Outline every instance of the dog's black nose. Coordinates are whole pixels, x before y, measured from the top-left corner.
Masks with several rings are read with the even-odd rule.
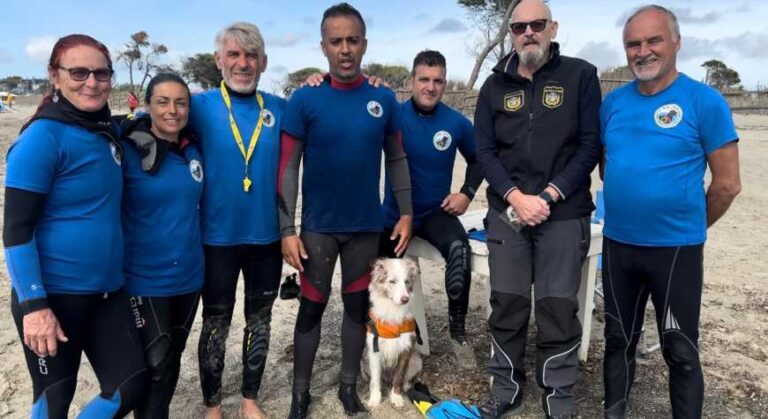
[[[403,304],[408,303],[409,299],[409,297],[407,296],[401,296],[401,298],[400,299]]]

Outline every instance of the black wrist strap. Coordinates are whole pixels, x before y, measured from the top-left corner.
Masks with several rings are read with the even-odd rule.
[[[539,197],[545,201],[548,205],[552,205],[554,203],[554,199],[552,197],[547,191],[544,191],[539,194]]]

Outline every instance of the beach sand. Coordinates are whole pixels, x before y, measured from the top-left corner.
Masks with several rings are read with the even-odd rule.
[[[768,116],[734,116],[741,140],[740,147],[743,190],[727,214],[710,230],[705,252],[705,272],[700,343],[706,383],[704,410],[707,417],[739,418],[768,417],[768,221]],[[432,353],[425,361],[421,379],[440,397],[476,402],[484,397],[488,381],[482,369],[468,373],[458,368],[451,354],[447,329],[447,302],[444,294],[442,266],[422,260],[422,276]],[[32,400],[32,389],[17,331],[10,314],[10,286],[4,262],[0,290],[0,417],[27,418]],[[286,417],[289,409],[292,369],[292,333],[299,302],[277,300],[273,315],[271,348],[259,398],[260,404],[269,417]],[[315,365],[312,386],[313,401],[310,412],[312,418],[343,418],[343,412],[336,396],[340,359],[341,304],[336,273],[333,294],[323,322],[323,334]],[[628,417],[639,418],[670,417],[666,367],[659,351],[638,359],[637,375]],[[579,416],[585,418],[602,417],[602,301],[596,296],[595,319],[588,362],[581,367],[579,381],[574,391]],[[198,380],[197,341],[200,330],[199,312],[182,359],[181,375],[171,409],[173,418],[199,418],[203,410]],[[237,304],[227,349],[223,404],[227,417],[236,417],[240,398],[240,366],[243,321],[242,304]],[[489,352],[484,313],[487,278],[474,275],[467,330],[481,367]],[[30,106],[19,106],[15,112],[0,114],[0,178],[5,178],[5,154],[23,122],[35,109]],[[530,327],[526,362],[528,377],[525,417],[541,417],[540,391],[536,386],[533,371],[535,327]],[[84,356],[70,413],[73,417],[99,390],[98,383]],[[412,405],[397,409],[386,401],[371,413],[374,418],[420,418]],[[454,173],[454,190],[463,178],[464,164],[459,163]],[[479,193],[470,210],[486,207],[485,193]],[[651,340],[657,338],[652,320],[645,323]],[[364,402],[368,395],[368,385],[364,383],[358,387]],[[650,308],[647,317],[654,317]]]

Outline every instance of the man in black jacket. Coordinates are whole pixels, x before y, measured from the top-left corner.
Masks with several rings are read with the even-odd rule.
[[[535,315],[537,324],[536,375],[538,385],[543,389],[542,404],[547,417],[571,417],[574,408],[572,389],[577,377],[581,328],[577,318],[580,271],[590,243],[589,215],[594,208],[590,192],[590,174],[598,162],[600,150],[599,125],[600,88],[595,67],[582,60],[559,55],[559,44],[551,42],[558,30],[549,9],[541,0],[522,0],[513,11],[510,27],[514,51],[500,61],[481,88],[475,116],[477,155],[489,183],[488,242],[489,247],[492,314],[489,319],[493,351],[487,368],[492,379],[489,401],[481,408],[485,416],[506,417],[523,411],[524,355],[527,328],[531,309],[531,284],[534,283]]]

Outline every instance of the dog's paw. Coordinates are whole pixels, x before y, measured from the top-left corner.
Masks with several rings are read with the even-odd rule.
[[[379,394],[371,394],[368,400],[367,404],[369,408],[375,408],[381,404],[381,395],[379,391]]]
[[[402,395],[394,392],[391,392],[389,397],[390,401],[394,406],[399,407],[403,407],[404,405],[404,399]]]

